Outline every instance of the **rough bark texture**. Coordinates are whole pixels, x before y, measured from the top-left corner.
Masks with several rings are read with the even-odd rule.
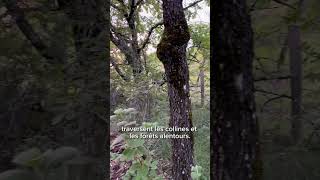
[[[260,179],[261,175],[261,162],[259,158],[259,154],[258,125],[255,110],[254,89],[252,69],[253,53],[253,35],[250,18],[247,13],[246,0],[222,0],[220,1],[214,1],[213,5],[212,36],[213,75],[213,93],[214,98],[213,107],[213,116],[214,120],[212,124],[211,133],[212,156],[213,156],[211,175],[214,180],[239,180]]]
[[[157,48],[157,56],[164,65],[168,86],[168,93],[170,105],[170,120],[169,127],[184,127],[190,130],[192,126],[191,111],[191,103],[189,95],[189,73],[186,58],[186,49],[190,36],[186,19],[183,11],[182,0],[163,0],[163,16],[165,29],[160,43]],[[188,132],[190,139],[172,139],[172,178],[176,180],[191,180],[191,168],[193,164],[193,137],[191,132]],[[177,131],[176,134],[180,134]]]
[[[302,125],[300,117],[301,112],[302,90],[302,61],[300,33],[300,27],[296,25],[290,25],[288,31],[288,40],[289,52],[290,62],[291,84],[291,90],[292,102],[291,113],[292,117],[291,128],[291,135],[293,139],[294,142],[298,142],[299,139],[301,135],[301,131]]]

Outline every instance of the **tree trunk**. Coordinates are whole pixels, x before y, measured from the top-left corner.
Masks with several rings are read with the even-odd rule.
[[[200,86],[201,100],[201,104],[202,108],[204,106],[205,96],[205,87],[204,72],[202,68],[199,75],[200,77]]]
[[[257,118],[255,112],[254,85],[252,69],[253,55],[253,34],[251,26],[251,22],[246,5],[246,0],[240,0],[236,1],[230,0],[224,0],[222,1],[215,1],[213,8],[212,34],[214,34],[212,47],[213,63],[213,94],[214,98],[213,107],[213,121],[211,130],[212,136],[212,150],[211,155],[213,156],[212,169],[212,177],[216,180],[255,180],[260,179],[262,166],[259,155],[259,132]]]
[[[204,71],[205,61],[204,59],[200,66],[199,81],[200,79],[200,87],[201,103],[201,107],[205,106],[204,105],[205,97],[205,76]]]
[[[163,0],[163,7],[164,31],[162,38],[157,48],[157,56],[164,65],[168,86],[168,92],[170,107],[170,118],[169,127],[182,127],[190,129],[192,128],[191,110],[191,103],[189,95],[189,72],[186,57],[186,49],[190,36],[186,19],[183,11],[182,0]],[[191,180],[191,168],[193,164],[193,137],[191,131],[186,134],[191,138],[179,139],[172,139],[172,178],[178,180]],[[180,134],[184,132],[177,132],[174,134]]]
[[[288,41],[290,62],[291,82],[291,94],[292,98],[291,115],[292,119],[291,120],[291,135],[293,139],[294,142],[298,142],[301,135],[302,124],[300,118],[301,112],[302,90],[302,60],[301,47],[300,34],[300,30],[299,26],[295,25],[290,25],[288,31]]]

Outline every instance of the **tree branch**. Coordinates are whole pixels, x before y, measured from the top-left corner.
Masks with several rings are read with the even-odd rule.
[[[271,98],[264,102],[264,103],[261,108],[261,112],[263,112],[263,108],[264,109],[266,105],[275,100],[283,98],[289,98],[285,95],[281,95]]]
[[[277,77],[263,77],[253,80],[256,82],[263,81],[274,80],[278,80],[289,79],[292,77],[290,76],[281,76]]]
[[[183,10],[186,10],[194,6],[203,1],[204,0],[198,0],[194,2],[189,4],[189,5],[183,8]]]
[[[125,75],[118,66],[118,64],[116,64],[115,60],[111,55],[110,57],[110,61],[115,70],[124,81],[129,81],[129,78],[126,76]]]
[[[138,50],[138,52],[139,52],[146,47],[146,46],[149,42],[151,36],[154,30],[160,26],[164,25],[163,24],[163,21],[161,21],[155,24],[148,30],[148,34],[146,38],[143,42],[141,46]],[[186,10],[194,6],[203,1],[204,0],[198,0],[194,2],[183,8],[183,10]]]
[[[254,89],[254,92],[258,92],[262,93],[267,94],[278,96],[286,97],[287,98],[292,99],[292,97],[285,94],[279,94],[272,92],[267,91],[260,89]]]
[[[262,8],[256,9],[258,8],[255,9],[250,10],[252,11],[256,11],[269,10],[280,8],[277,6],[276,7]]]
[[[111,40],[117,47],[119,49],[126,55],[130,55],[132,52],[132,51],[125,40],[124,39],[119,37],[115,37],[116,34],[115,34],[111,32],[110,31],[110,36]]]
[[[128,13],[123,9],[124,8],[119,7],[116,5],[112,3],[110,3],[110,6],[124,14]]]
[[[254,89],[255,92],[259,92],[265,94],[269,94],[274,96],[276,96],[269,99],[265,102],[264,103],[262,106],[261,111],[262,112],[265,106],[269,103],[275,100],[283,98],[291,99],[292,101],[292,97],[285,94],[279,94],[272,92],[267,91],[260,89]]]
[[[162,20],[161,22],[159,22],[152,26],[148,32],[148,34],[146,38],[143,42],[141,46],[138,50],[138,52],[139,52],[146,47],[147,44],[149,43],[150,37],[155,29],[158,28],[158,27],[163,25],[163,24]]]
[[[255,10],[255,7],[257,3],[259,0],[255,0],[255,3],[254,1],[249,10],[250,12]]]
[[[138,3],[137,1],[136,6],[138,6],[142,4],[144,0],[138,0]]]
[[[297,8],[287,3],[280,0],[272,0],[277,3],[288,7],[293,9],[297,9]]]
[[[26,19],[23,11],[17,4],[16,0],[5,0],[5,5],[8,10],[9,14],[12,16],[20,30],[31,43],[40,54],[42,56],[47,59],[52,61],[50,62],[53,63],[58,63],[51,60],[59,60],[58,61],[58,62],[62,61],[51,53],[50,53],[48,45],[43,41],[39,35],[35,32],[33,28]]]

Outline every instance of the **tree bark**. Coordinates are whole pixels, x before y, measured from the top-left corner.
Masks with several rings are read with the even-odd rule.
[[[213,13],[212,34],[214,34],[212,44],[213,68],[213,93],[214,98],[213,105],[213,119],[211,131],[212,149],[211,154],[213,157],[211,174],[214,180],[255,180],[260,179],[262,166],[259,155],[259,134],[257,118],[255,112],[254,83],[252,70],[253,54],[253,34],[251,26],[251,22],[246,5],[246,0],[222,0],[213,2]]]
[[[301,48],[300,31],[300,27],[296,25],[290,25],[288,31],[288,40],[289,52],[290,62],[291,84],[291,94],[292,98],[291,109],[291,134],[292,138],[295,143],[299,141],[301,134],[302,125],[300,117],[301,113],[302,90],[302,59]]]
[[[186,57],[186,49],[190,36],[186,19],[183,11],[182,0],[163,0],[162,8],[163,7],[164,32],[161,40],[157,48],[157,55],[161,62],[163,63],[167,80],[169,101],[170,105],[170,118],[169,127],[182,127],[190,129],[192,128],[191,110],[191,103],[189,95],[189,72]],[[179,139],[172,139],[172,179],[191,180],[191,168],[193,164],[193,139],[192,132],[190,131],[186,134],[191,138]],[[175,134],[180,134],[184,132],[175,132]]]

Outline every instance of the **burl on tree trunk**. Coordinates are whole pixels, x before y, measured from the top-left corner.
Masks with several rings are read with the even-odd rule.
[[[157,48],[157,55],[161,62],[163,63],[167,80],[169,101],[170,105],[170,120],[169,127],[184,127],[190,130],[192,126],[191,113],[191,103],[189,95],[189,72],[186,57],[186,49],[190,36],[187,22],[183,11],[182,0],[163,0],[163,8],[164,32],[160,43]],[[188,133],[190,138],[182,139],[172,139],[172,178],[178,180],[191,180],[191,168],[193,164],[193,137],[191,131]]]
[[[212,37],[213,39],[212,43],[213,69],[213,93],[214,98],[213,107],[213,120],[211,131],[212,149],[211,156],[213,156],[211,171],[213,179],[218,180],[255,180],[260,179],[262,165],[259,156],[259,141],[258,137],[259,133],[257,119],[255,112],[254,85],[252,69],[253,53],[253,34],[251,26],[251,22],[246,5],[246,0],[220,0],[213,3]]]

